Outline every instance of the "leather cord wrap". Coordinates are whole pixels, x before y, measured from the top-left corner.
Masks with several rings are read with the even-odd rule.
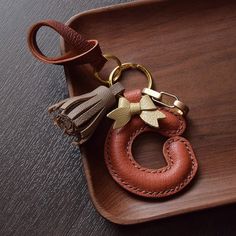
[[[57,64],[62,65],[70,63],[77,64],[91,64],[98,72],[103,67],[107,60],[103,55],[97,40],[87,40],[82,37],[82,35],[75,31],[75,30],[64,24],[54,20],[43,20],[31,26],[28,33],[28,45],[31,52],[36,58],[46,63],[53,64]],[[66,42],[70,49],[69,52],[58,57],[54,57],[50,58],[44,55],[39,48],[37,44],[36,36],[39,29],[44,26],[46,26],[54,30],[61,35]]]

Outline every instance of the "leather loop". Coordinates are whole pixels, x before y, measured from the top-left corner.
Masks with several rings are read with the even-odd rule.
[[[68,63],[79,64],[85,64],[90,63],[97,71],[101,70],[101,69],[106,62],[107,61],[105,57],[103,57],[100,47],[97,40],[86,40],[77,32],[73,29],[67,26],[62,23],[52,20],[45,20],[35,24],[30,27],[28,34],[28,45],[30,50],[35,57],[40,60],[46,63],[63,65]],[[62,56],[49,58],[42,53],[37,44],[36,36],[39,29],[44,26],[47,26],[54,30],[62,36],[68,45],[70,49],[70,51]]]

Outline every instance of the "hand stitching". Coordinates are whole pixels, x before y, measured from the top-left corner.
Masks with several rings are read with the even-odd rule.
[[[110,169],[110,170],[116,177],[118,181],[119,182],[131,189],[137,192],[139,192],[150,195],[161,196],[165,196],[169,194],[171,192],[175,192],[182,188],[192,179],[194,173],[195,159],[194,161],[192,152],[189,147],[187,142],[186,142],[180,138],[177,139],[173,138],[169,138],[173,140],[169,140],[168,146],[168,148],[170,144],[175,141],[179,141],[183,142],[191,159],[192,163],[192,166],[190,174],[179,184],[173,188],[167,189],[163,191],[159,191],[159,192],[145,190],[140,188],[136,186],[134,186],[123,180],[117,173],[113,167],[113,166],[110,159],[110,147],[109,147],[106,142],[105,150],[107,155],[107,164],[109,165]],[[111,138],[111,132],[109,132],[107,141],[109,142]],[[168,157],[171,158],[171,156],[169,152],[167,152]],[[134,132],[137,133],[137,132],[138,131]],[[141,128],[139,131],[140,132]]]

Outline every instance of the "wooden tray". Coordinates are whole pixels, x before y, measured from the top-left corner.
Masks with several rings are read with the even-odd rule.
[[[104,53],[111,53],[117,56],[124,62],[133,62],[145,65],[152,71],[156,88],[176,94],[191,107],[188,118],[189,126],[184,136],[191,142],[199,162],[199,172],[194,181],[187,189],[174,197],[161,200],[149,200],[132,195],[118,186],[110,176],[104,163],[103,152],[104,139],[111,122],[105,119],[96,132],[91,141],[81,147],[81,151],[85,172],[92,201],[101,215],[113,222],[121,224],[131,224],[148,221],[165,217],[235,202],[236,198],[236,90],[235,82],[236,70],[236,1],[223,0],[183,1],[141,1],[125,4],[94,10],[74,16],[68,21],[69,25],[90,39],[94,38],[98,39]],[[137,161],[145,166],[154,168],[164,165],[161,150],[164,140],[155,135],[142,135],[134,144],[133,151]],[[70,96],[77,95],[91,90],[99,85],[93,78],[91,66],[67,66],[65,69]],[[127,89],[140,88],[145,86],[145,79],[137,73],[127,72],[122,80]],[[109,63],[102,74],[105,78],[114,66]],[[63,52],[67,51],[67,45],[62,40],[61,47]]]

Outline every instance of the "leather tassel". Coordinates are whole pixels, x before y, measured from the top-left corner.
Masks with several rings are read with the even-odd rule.
[[[104,86],[101,86],[89,93],[84,94],[80,96],[77,96],[63,100],[53,105],[48,109],[49,113],[55,113],[53,119],[55,124],[61,128],[66,134],[74,136],[78,138],[77,144],[82,144],[90,138],[94,132],[97,126],[102,119],[107,113],[109,109],[113,107],[116,103],[116,96],[122,93],[124,90],[123,86],[118,82],[108,88]]]

